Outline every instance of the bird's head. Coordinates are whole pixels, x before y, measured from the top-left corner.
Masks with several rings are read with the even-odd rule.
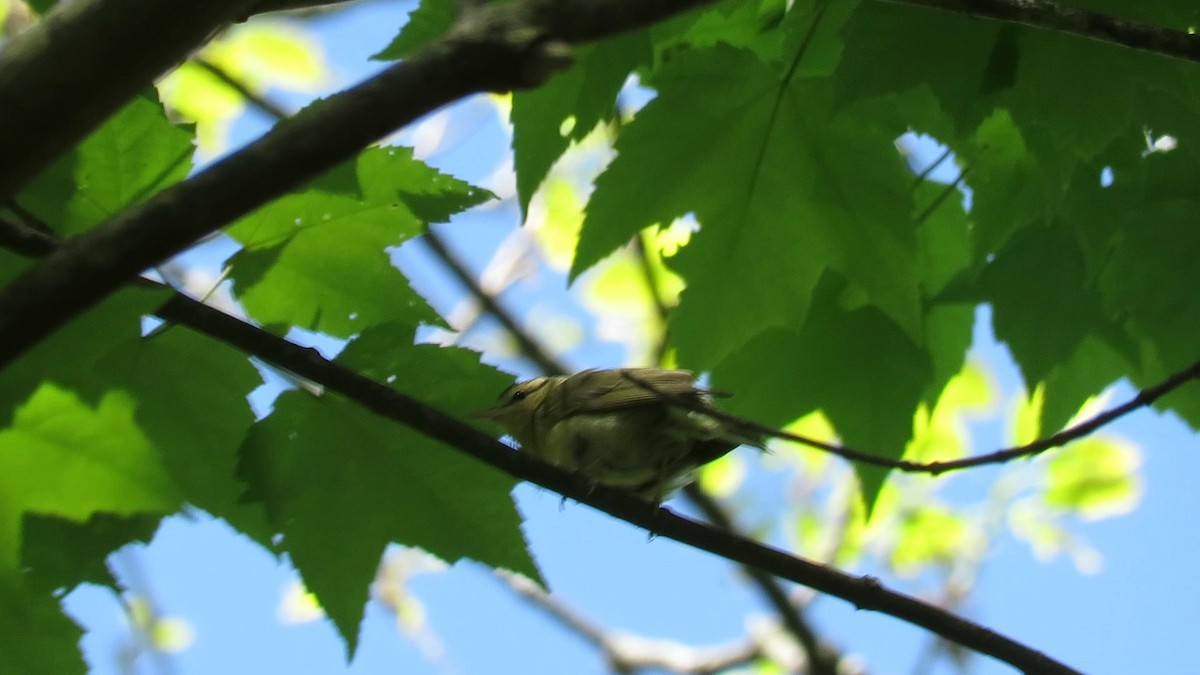
[[[502,426],[523,446],[529,446],[537,436],[534,432],[535,426],[539,421],[538,414],[543,404],[556,386],[561,386],[561,377],[538,377],[525,381],[516,383],[505,389],[492,407],[473,414],[476,418],[493,420]]]

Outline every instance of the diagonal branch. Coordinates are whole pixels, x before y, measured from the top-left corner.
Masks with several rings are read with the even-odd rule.
[[[749,664],[764,651],[754,640],[744,640],[716,646],[696,647],[670,640],[646,638],[620,631],[607,630],[547,593],[530,580],[504,571],[497,572],[511,590],[567,627],[604,654],[615,673],[638,672],[648,669],[661,670],[674,673],[718,673]]]
[[[743,567],[743,571],[778,615],[782,626],[796,641],[804,652],[809,665],[808,671],[814,675],[825,675],[837,672],[837,664],[840,658],[835,649],[828,645],[823,645],[800,608],[790,601],[784,588],[775,578],[755,568]],[[663,301],[652,259],[647,235],[644,230],[633,238],[634,253],[637,257],[647,291],[663,325],[667,325],[670,311]],[[720,504],[696,484],[685,487],[684,493],[705,515],[709,522],[728,531],[742,533],[731,517]],[[667,337],[665,330],[656,350],[660,364],[666,349]]]
[[[797,639],[808,659],[808,672],[814,675],[836,675],[840,658],[835,649],[822,643],[809,625],[800,608],[790,601],[784,588],[777,579],[754,567],[743,567],[745,572],[759,589],[767,601],[777,612],[784,627]],[[716,526],[732,532],[740,532],[730,517],[719,504],[695,483],[684,488],[685,494],[705,515],[708,520]]]
[[[981,17],[1071,34],[1076,36],[1200,63],[1200,36],[1193,33],[1144,24],[1078,7],[1042,0],[884,0],[892,3],[931,8],[974,17]]]
[[[51,332],[145,270],[184,249],[197,240],[354,155],[364,147],[429,112],[470,94],[534,86],[565,65],[566,44],[597,39],[657,21],[712,0],[526,0],[519,2],[477,7],[459,19],[446,36],[369,80],[316,104],[245,148],[114,218],[109,223],[75,238],[17,278],[0,295],[0,368],[6,365]]]
[[[1024,671],[1056,675],[1078,672],[1021,643],[913,597],[886,589],[872,576],[855,577],[721,529],[680,516],[667,509],[648,504],[620,490],[608,488],[518,452],[441,411],[321,357],[317,352],[294,344],[184,296],[176,295],[155,312],[161,317],[192,328],[343,395],[379,415],[393,419],[453,447],[519,479],[529,481],[660,535],[849,601],[861,609],[877,611],[905,620],[964,646],[991,655]]]
[[[483,309],[499,321],[503,327],[517,342],[522,353],[536,364],[545,374],[556,375],[569,373],[568,368],[544,349],[542,345],[526,333],[508,310],[502,306],[497,298],[484,290],[468,270],[465,264],[448,246],[439,234],[431,227],[427,227],[419,240],[426,244],[431,252],[466,289],[469,295],[479,302]],[[197,58],[194,63],[211,73],[261,111],[279,121],[289,118],[291,114],[266,97],[257,95],[241,81],[213,64]]]
[[[951,641],[992,656],[1024,671],[1057,675],[1070,675],[1079,672],[1017,641],[913,597],[886,589],[874,576],[855,577],[759,543],[729,531],[677,515],[668,509],[651,505],[623,491],[599,485],[581,475],[569,473],[526,454],[518,452],[450,415],[328,360],[314,350],[302,347],[177,292],[154,313],[167,321],[186,326],[287,371],[317,383],[380,415],[395,420],[519,479],[526,480],[660,535],[847,601],[862,609],[879,611],[924,628]]]
[[[258,94],[245,84],[214,63],[203,58],[198,57],[191,60],[196,66],[207,72],[253,105],[277,121],[288,117],[291,115],[281,107],[265,97]]]
[[[484,309],[499,321],[507,332],[517,341],[520,351],[531,360],[546,374],[555,375],[568,374],[568,368],[545,350],[540,343],[522,329],[514,317],[499,303],[497,298],[483,290],[468,271],[463,263],[446,245],[440,236],[431,228],[427,228],[421,239],[431,251],[467,290],[469,294],[479,302]]]
[[[27,182],[139,92],[149,87],[154,79],[184,59],[187,54],[250,4],[246,0],[78,0],[60,3],[44,20],[11,39],[0,53],[0,158],[0,200],[10,198]]]
[[[248,8],[238,17],[238,21],[244,21],[257,14],[273,12],[294,11],[303,11],[307,12],[322,11],[337,9],[354,1],[355,0],[253,0]]]

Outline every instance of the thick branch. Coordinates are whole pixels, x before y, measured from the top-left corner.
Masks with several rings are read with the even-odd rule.
[[[179,294],[155,312],[164,319],[193,328],[342,395],[384,417],[396,420],[517,478],[527,480],[650,531],[845,600],[862,609],[882,612],[922,627],[958,644],[990,655],[1024,671],[1052,675],[1078,672],[1023,644],[915,598],[886,589],[873,576],[854,577],[732,533],[650,505],[622,491],[597,485],[585,477],[569,473],[505,446],[489,436],[436,409],[324,359],[315,350],[300,347]]]
[[[522,353],[536,364],[546,374],[556,375],[567,374],[568,369],[543,348],[540,344],[524,331],[514,317],[500,303],[498,299],[483,289],[468,270],[464,262],[451,251],[443,239],[432,227],[428,227],[421,239],[452,275],[465,287],[467,291],[486,311],[496,318],[516,341]],[[252,104],[277,121],[289,118],[291,114],[272,101],[251,91],[245,84],[211,63],[198,59],[193,62],[210,72]],[[5,242],[0,238],[0,246]]]
[[[193,242],[354,155],[365,146],[437,108],[472,93],[534,86],[563,64],[564,43],[594,39],[653,22],[707,1],[701,0],[581,0],[530,0],[486,7],[470,12],[442,39],[360,85],[325,100],[275,128],[262,139],[96,229],[74,239],[16,279],[0,296],[0,368],[6,365],[45,336],[141,272],[189,246]]]
[[[0,52],[0,179],[0,200],[9,198],[63,152],[74,145],[133,96],[150,86],[154,79],[184,59],[187,54],[249,4],[248,0],[80,0],[59,3],[46,19],[10,40]]]
[[[191,328],[346,397],[382,416],[393,419],[513,476],[534,483],[653,532],[750,567],[852,602],[859,608],[880,611],[925,628],[955,643],[991,655],[1029,673],[1070,674],[1078,672],[1016,641],[912,597],[888,590],[872,577],[854,577],[761,544],[727,530],[691,520],[642,501],[622,491],[598,485],[583,476],[569,473],[512,449],[447,414],[323,358],[316,350],[299,346],[178,293],[155,312],[162,319]],[[53,239],[43,234],[42,246],[55,246]]]
[[[1200,36],[1183,31],[1148,25],[1072,6],[1041,0],[885,0],[893,3],[927,7],[970,16],[987,18],[1049,30],[1062,32],[1086,38],[1200,63]]]

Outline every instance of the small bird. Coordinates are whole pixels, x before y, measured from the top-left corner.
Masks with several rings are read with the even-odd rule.
[[[587,370],[568,376],[540,377],[514,384],[502,392],[496,405],[475,415],[498,422],[520,443],[521,450],[563,469],[581,474],[603,485],[627,490],[658,503],[694,479],[694,470],[745,443],[762,448],[763,439],[707,412],[716,411],[711,402],[713,392],[696,386],[691,371],[650,368],[623,368],[619,369]]]

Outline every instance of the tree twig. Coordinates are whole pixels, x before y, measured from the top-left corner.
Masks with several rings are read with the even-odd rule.
[[[524,453],[515,452],[492,437],[439,410],[322,357],[316,350],[302,347],[177,292],[154,313],[167,321],[184,325],[271,364],[322,385],[326,390],[340,394],[378,415],[395,420],[517,478],[531,482],[660,535],[851,602],[859,608],[885,613],[922,627],[958,644],[991,655],[1022,670],[1050,675],[1077,674],[1075,670],[1026,645],[918,599],[885,588],[874,576],[854,577],[824,565],[797,557],[720,528],[683,517],[669,510],[645,502],[621,490],[598,485],[586,477],[561,470]],[[160,284],[142,279],[143,284]]]
[[[0,158],[0,200],[9,198],[63,152],[70,148],[133,96],[151,85],[152,80],[183,60],[185,56],[249,4],[248,0],[80,0],[60,3],[42,21],[11,39],[0,53]]]
[[[670,640],[652,639],[617,631],[606,630],[589,618],[550,595],[530,580],[504,571],[497,571],[511,590],[567,627],[603,653],[616,672],[634,672],[650,668],[688,674],[723,672],[740,665],[746,665],[760,655],[761,650],[753,640],[743,640],[726,644],[707,647],[697,647]]]
[[[835,649],[822,643],[803,615],[802,609],[791,602],[786,591],[776,578],[756,568],[745,566],[742,568],[778,615],[784,627],[797,641],[805,652],[808,662],[807,672],[813,675],[836,675],[840,658]],[[708,520],[718,527],[734,532],[741,531],[718,503],[695,483],[684,487],[684,493],[705,515]]]
[[[936,9],[972,17],[980,17],[1070,34],[1093,40],[1115,44],[1139,50],[1200,63],[1200,36],[1188,32],[1144,24],[1078,7],[1042,0],[884,0],[888,2]]]
[[[959,190],[969,171],[969,167],[964,167],[959,173],[955,180],[944,186],[942,190],[938,193],[930,203],[914,220],[915,225],[922,225],[945,201],[951,195]]]
[[[726,422],[742,431],[787,440],[818,449],[851,461],[913,473],[926,473],[934,475],[977,466],[1007,462],[1018,458],[1032,456],[1081,438],[1125,415],[1149,405],[1193,379],[1200,379],[1200,360],[1153,386],[1141,390],[1128,401],[1050,436],[1023,445],[1006,448],[977,456],[953,460],[922,463],[885,457],[839,444],[829,443],[762,424],[724,412],[704,402],[697,402],[661,391],[632,374],[625,375],[631,381],[680,407],[696,410],[716,419]]]
[[[193,242],[354,155],[365,146],[433,110],[472,93],[509,90],[536,85],[566,65],[565,45],[596,39],[655,22],[712,0],[525,0],[521,2],[482,5],[460,18],[445,36],[365,82],[315,104],[285,124],[279,124],[259,140],[71,241],[14,280],[0,295],[0,368],[6,365],[58,327],[140,273],[185,248]]]
[[[425,244],[430,251],[466,289],[469,295],[479,302],[484,311],[492,315],[517,342],[522,353],[536,364],[546,375],[568,374],[569,369],[543,348],[541,344],[525,332],[513,316],[492,294],[485,291],[458,256],[453,253],[439,234],[431,227],[427,227],[419,240]],[[266,97],[255,95],[246,85],[227,73],[197,58],[196,63],[208,69],[241,95],[250,103],[277,120],[281,121],[290,117],[289,113]]]
[[[808,624],[800,609],[791,603],[786,592],[774,577],[750,567],[743,567],[744,571],[778,615],[782,625],[804,651],[809,664],[809,670],[816,675],[831,675],[837,672],[838,657],[834,650],[824,648],[816,634]],[[654,267],[650,258],[651,252],[645,231],[641,231],[633,240],[634,252],[638,257],[647,291],[664,326],[664,334],[656,349],[660,364],[666,347],[665,327],[669,314],[669,308],[663,303]],[[733,532],[741,532],[729,515],[716,501],[696,484],[685,486],[684,493],[705,515],[710,522],[717,526]]]
[[[237,21],[244,21],[257,14],[273,12],[294,11],[305,11],[310,12],[335,10],[356,0],[255,0],[237,17]]]
[[[552,375],[569,373],[569,369],[543,348],[540,343],[523,330],[511,313],[499,303],[498,299],[483,290],[458,257],[450,251],[440,236],[431,228],[427,228],[421,239],[429,249],[467,290],[470,295],[481,304],[484,309],[499,321],[504,328],[517,342],[522,353],[536,364],[544,373]]]
[[[855,577],[724,530],[677,515],[670,510],[648,504],[620,490],[609,488],[516,451],[433,407],[326,360],[314,350],[298,346],[205,305],[177,294],[156,312],[162,318],[191,327],[257,357],[320,384],[382,416],[396,420],[515,477],[529,481],[665,537],[693,546],[850,602],[862,609],[877,611],[903,619],[964,646],[993,656],[1027,672],[1061,675],[1077,671],[1021,643],[913,597],[887,589],[871,576]]]
[[[288,118],[291,114],[267,98],[250,89],[247,85],[227,72],[219,66],[203,58],[198,57],[191,60],[193,64],[217,78],[220,82],[233,90],[248,102],[276,120]]]

